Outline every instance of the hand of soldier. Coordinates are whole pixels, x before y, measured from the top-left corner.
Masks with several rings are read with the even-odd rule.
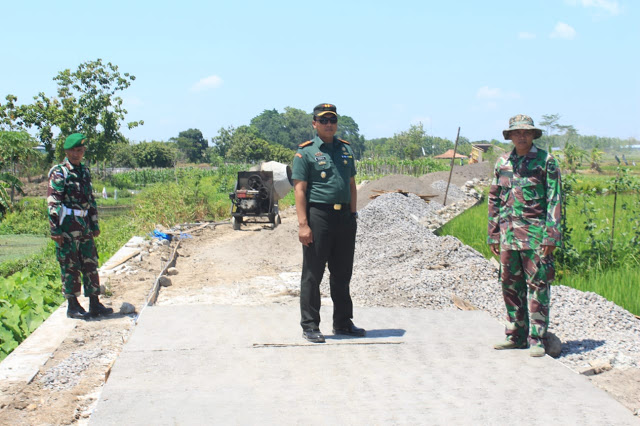
[[[305,246],[309,246],[312,242],[313,244],[313,237],[312,232],[309,226],[307,225],[301,225],[299,228],[299,241]]]
[[[493,254],[499,257],[500,255],[500,244],[496,244],[490,244],[490,249]]]
[[[97,231],[93,231],[93,236],[94,238],[99,236],[100,234],[100,230],[95,230]]]
[[[547,257],[552,254],[556,247],[554,246],[545,246],[547,245],[543,246],[543,257]]]
[[[63,243],[64,237],[61,235],[51,235],[50,238],[56,242],[56,243],[60,245]]]

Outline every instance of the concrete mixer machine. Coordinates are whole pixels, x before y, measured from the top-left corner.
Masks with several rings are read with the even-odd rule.
[[[257,218],[267,218],[275,227],[281,223],[278,207],[278,200],[286,196],[293,186],[291,178],[291,170],[289,166],[278,162],[265,162],[249,171],[239,171],[234,192],[229,194],[232,203],[231,210],[231,220],[234,230],[239,230],[242,224],[247,222],[250,217],[252,222],[258,222]]]

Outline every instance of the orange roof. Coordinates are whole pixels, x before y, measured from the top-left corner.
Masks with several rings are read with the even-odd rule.
[[[453,149],[451,149],[440,155],[433,157],[436,159],[450,159],[453,157],[453,153],[454,153]],[[467,159],[468,157],[464,155],[457,153],[456,152],[455,158],[462,159]]]

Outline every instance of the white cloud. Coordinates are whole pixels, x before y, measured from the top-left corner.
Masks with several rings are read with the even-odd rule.
[[[519,32],[518,34],[518,38],[521,39],[525,39],[527,40],[536,38],[536,34],[527,32]]]
[[[206,90],[213,89],[220,87],[223,81],[218,75],[212,75],[207,77],[203,78],[193,85],[191,89],[192,92],[198,92]]]
[[[475,96],[480,99],[494,100],[499,99],[516,99],[521,96],[516,92],[506,92],[499,88],[491,88],[488,86],[484,86],[479,88]]]
[[[566,3],[573,6],[579,5],[586,8],[594,8],[602,10],[607,12],[612,15],[618,15],[620,12],[620,7],[617,0],[565,0],[565,4]]]
[[[549,37],[552,38],[558,38],[570,40],[575,38],[576,32],[574,28],[567,24],[562,22],[558,22],[551,33]]]

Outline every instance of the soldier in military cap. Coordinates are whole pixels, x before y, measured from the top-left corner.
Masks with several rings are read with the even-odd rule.
[[[322,343],[325,339],[319,328],[321,299],[319,287],[327,264],[330,272],[330,289],[334,306],[333,319],[333,333],[358,337],[365,336],[365,330],[352,324],[353,308],[349,287],[352,272],[357,224],[357,191],[354,177],[356,172],[354,155],[349,143],[336,137],[338,118],[335,104],[318,104],[313,111],[313,127],[318,134],[315,138],[299,145],[294,157],[292,174],[299,227],[299,240],[303,245],[303,267],[300,292],[301,324],[304,338],[311,342]]]
[[[534,357],[545,356],[544,341],[549,321],[550,285],[555,275],[553,256],[554,249],[561,246],[561,203],[562,193],[560,172],[556,158],[533,144],[533,140],[541,137],[543,131],[535,127],[532,119],[525,115],[516,115],[509,120],[509,128],[503,131],[504,139],[513,141],[514,149],[509,153],[505,153],[496,162],[488,199],[488,240],[492,253],[500,257],[500,277],[507,315],[506,339],[494,345],[494,349],[514,349],[530,347],[529,354]]]
[[[51,238],[56,242],[56,256],[61,266],[62,290],[68,303],[67,316],[71,318],[84,319],[113,313],[113,309],[104,307],[99,301],[100,287],[97,269],[98,263],[98,256],[94,240],[100,233],[98,223],[97,206],[93,194],[90,172],[82,161],[86,150],[87,140],[82,133],[74,133],[66,138],[64,145],[66,157],[62,163],[55,166],[49,171],[48,200],[48,209]],[[85,296],[90,298],[89,313],[80,305],[77,298],[81,291],[80,278],[81,273]]]

